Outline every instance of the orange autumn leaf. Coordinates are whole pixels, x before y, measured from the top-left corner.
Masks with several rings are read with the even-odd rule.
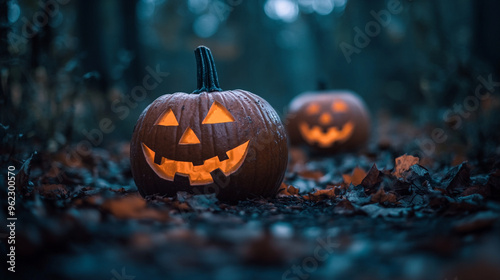
[[[283,182],[282,182],[279,188],[278,193],[279,194],[286,191],[287,189],[287,185]]]
[[[351,183],[351,175],[347,174],[342,174],[342,177],[345,184],[348,185]]]
[[[307,195],[303,197],[308,200],[317,201],[325,199],[334,198],[335,196],[335,189],[326,189],[322,190],[316,190],[314,193],[310,193]]]
[[[410,169],[410,167],[414,165],[419,163],[420,159],[417,157],[405,154],[405,155],[399,157],[395,159],[395,167],[393,173],[393,175],[397,177],[398,178],[402,178],[404,177],[404,173]]]
[[[358,167],[357,167],[353,170],[352,175],[347,174],[343,174],[342,176],[344,181],[347,185],[352,184],[356,186],[361,184],[361,183],[366,176],[367,174],[364,170]]]
[[[292,186],[293,185],[288,185],[288,186],[284,183],[282,183],[279,190],[278,195],[279,196],[289,196],[298,195],[299,193],[299,189]]]
[[[289,185],[287,189],[288,193],[290,193],[292,195],[298,195],[299,193],[299,189],[294,187],[295,186]]]

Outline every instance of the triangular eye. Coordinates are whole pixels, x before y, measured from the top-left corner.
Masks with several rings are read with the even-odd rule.
[[[335,112],[346,112],[348,109],[348,105],[343,101],[334,101],[334,103],[332,105],[332,110]]]
[[[307,114],[313,115],[318,113],[320,109],[320,108],[319,104],[313,103],[314,104],[310,104],[306,109]]]
[[[163,116],[159,118],[155,125],[166,126],[177,126],[179,125],[177,120],[171,108]]]
[[[235,121],[232,115],[231,114],[223,105],[216,101],[214,101],[207,115],[203,121],[202,124],[213,124],[222,123],[233,122]]]

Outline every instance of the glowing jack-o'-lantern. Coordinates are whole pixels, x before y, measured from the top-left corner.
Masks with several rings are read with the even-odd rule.
[[[198,89],[192,93],[177,93],[164,95],[158,98],[143,111],[135,127],[131,144],[131,166],[134,179],[142,195],[159,194],[173,195],[178,191],[201,193],[216,192],[221,199],[232,200],[261,196],[268,197],[276,193],[283,178],[287,162],[287,142],[285,130],[276,112],[264,99],[252,93],[242,90],[222,91],[219,86],[213,58],[209,49],[201,45],[195,52],[198,68]]]
[[[287,130],[292,144],[296,145],[304,143],[317,150],[329,152],[336,152],[352,150],[361,146],[366,142],[369,136],[369,116],[366,107],[358,95],[352,92],[346,91],[321,91],[301,94],[292,100],[287,118]]]
[[[168,180],[173,181],[176,174],[184,175],[189,179],[190,185],[201,185],[213,183],[213,179],[210,173],[219,168],[226,176],[233,174],[241,165],[245,159],[248,149],[248,141],[226,152],[228,158],[222,161],[216,156],[210,158],[205,160],[202,165],[195,165],[191,162],[187,161],[179,161],[162,157],[159,164],[155,163],[155,152],[142,142],[144,156],[148,164],[159,177]],[[209,112],[201,124],[213,124],[233,122],[235,121],[230,112],[225,109],[223,105],[216,101],[214,101],[211,106]],[[201,144],[199,139],[191,127],[187,127],[181,137],[178,143],[180,145],[188,145]],[[156,125],[168,127],[169,126],[179,126],[178,122],[171,108],[170,109],[157,121]]]

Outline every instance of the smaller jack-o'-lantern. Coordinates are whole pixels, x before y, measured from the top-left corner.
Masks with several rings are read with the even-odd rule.
[[[264,99],[252,93],[242,90],[223,91],[219,85],[212,54],[208,48],[200,45],[195,52],[198,70],[198,89],[189,94],[180,92],[161,96],[144,110],[135,127],[131,144],[131,168],[133,176],[140,193],[144,196],[154,194],[174,196],[178,190],[193,193],[217,193],[220,199],[231,201],[252,197],[269,197],[276,193],[284,176],[288,157],[286,133],[277,113]]]
[[[319,91],[317,92],[304,93],[298,96],[291,101],[287,118],[286,125],[290,140],[292,145],[306,144],[316,150],[327,152],[337,152],[350,151],[363,145],[367,140],[369,136],[369,117],[367,109],[360,97],[354,93],[349,91]]]

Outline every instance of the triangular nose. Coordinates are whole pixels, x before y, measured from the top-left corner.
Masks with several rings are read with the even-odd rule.
[[[183,134],[179,142],[179,144],[183,145],[190,144],[200,144],[200,142],[198,138],[192,129],[188,127]]]
[[[332,120],[332,116],[328,113],[326,113],[326,112],[322,114],[319,119],[320,124],[325,125],[329,124],[331,121]]]

